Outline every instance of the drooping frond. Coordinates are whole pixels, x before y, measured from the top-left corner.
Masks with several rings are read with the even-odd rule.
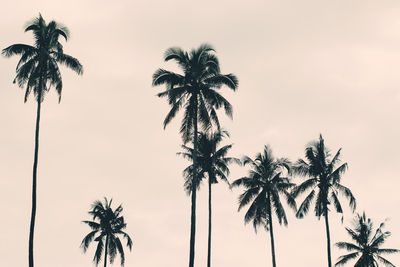
[[[313,199],[315,195],[315,190],[312,190],[309,194],[304,200],[298,209],[297,214],[296,212],[296,217],[299,218],[303,218],[308,212],[311,202]]]
[[[359,256],[359,252],[355,252],[353,253],[349,253],[351,254],[344,255],[338,258],[338,260],[335,265],[336,266],[341,266],[345,264],[350,260],[357,258]]]
[[[218,75],[210,76],[212,77],[206,79],[205,82],[209,83],[214,87],[218,88],[222,86],[223,85],[225,85],[231,89],[235,91],[237,89],[238,85],[238,80],[236,76],[232,74],[223,75],[221,74],[216,74]]]
[[[182,75],[169,71],[162,69],[158,69],[153,75],[153,80],[152,85],[155,86],[161,85],[163,84],[167,84],[172,87],[171,88],[175,86],[175,85],[179,85],[183,84],[184,78]]]
[[[379,261],[385,265],[388,266],[392,267],[396,267],[395,265],[386,259],[378,255],[378,257],[377,255],[378,261]]]
[[[2,50],[2,55],[6,57],[10,57],[16,55],[22,55],[20,56],[28,55],[32,55],[37,54],[37,48],[34,47],[30,45],[22,44],[14,44]]]
[[[91,232],[87,235],[85,237],[82,241],[80,246],[81,246],[84,252],[86,252],[89,245],[91,243],[95,236],[98,231],[96,230],[95,230]]]
[[[79,60],[69,55],[63,53],[55,52],[54,51],[55,59],[56,61],[60,63],[74,71],[79,75],[83,74],[83,67],[79,61]]]
[[[103,252],[104,245],[102,240],[100,239],[95,241],[97,241],[97,246],[93,260],[96,264],[96,265],[100,262]]]

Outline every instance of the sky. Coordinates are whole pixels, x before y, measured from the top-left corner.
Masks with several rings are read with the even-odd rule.
[[[234,106],[233,120],[228,119],[223,112],[218,113],[223,126],[232,136],[225,144],[234,143],[230,156],[255,156],[268,143],[277,157],[287,157],[293,161],[303,156],[306,145],[322,133],[326,146],[335,152],[342,147],[342,159],[349,167],[341,182],[351,189],[357,200],[357,212],[365,212],[377,225],[386,219],[386,229],[393,233],[384,246],[388,248],[400,248],[399,179],[398,175],[400,122],[400,2],[393,0],[371,1],[367,0],[339,1],[314,0],[248,1],[189,1],[177,0],[165,1],[41,0],[33,1],[3,0],[0,15],[1,49],[15,43],[33,44],[32,34],[23,31],[27,22],[41,13],[46,21],[55,20],[69,27],[71,38],[64,44],[64,52],[78,58],[84,67],[84,74],[80,76],[62,67],[63,91],[60,105],[54,90],[46,95],[41,114],[38,178],[38,201],[34,251],[36,266],[47,267],[93,266],[94,246],[84,254],[79,246],[89,227],[80,221],[90,219],[88,212],[93,201],[107,197],[112,199],[115,206],[122,203],[128,232],[133,240],[133,252],[126,252],[126,266],[187,266],[189,254],[190,198],[184,193],[182,171],[189,163],[176,155],[182,142],[179,132],[181,113],[164,130],[162,123],[169,109],[167,102],[155,95],[165,87],[152,87],[152,75],[159,67],[180,71],[173,62],[163,62],[165,49],[176,46],[189,50],[207,42],[215,48],[223,73],[233,73],[240,79],[237,92],[222,87],[221,92]],[[24,91],[12,83],[18,58],[4,58],[0,58],[0,120],[2,127],[0,142],[0,202],[2,206],[0,225],[0,266],[26,266],[28,259],[28,239],[31,202],[32,172],[36,107],[33,96],[24,104]],[[223,182],[213,187],[213,223],[212,266],[271,266],[269,233],[260,229],[256,235],[251,225],[244,225],[244,212],[237,212],[237,199],[242,190],[229,188]],[[317,267],[327,265],[325,225],[312,214],[299,221],[286,205],[289,227],[274,225],[277,266]],[[207,255],[207,191],[204,184],[198,194],[195,266],[205,266]],[[330,214],[331,243],[349,240],[343,227],[351,226],[353,215],[347,206],[342,224],[340,215]],[[247,174],[247,167],[231,166],[230,182]],[[333,262],[346,252],[332,247]],[[386,256],[396,265],[400,264],[400,254]],[[113,266],[119,266],[118,258]]]

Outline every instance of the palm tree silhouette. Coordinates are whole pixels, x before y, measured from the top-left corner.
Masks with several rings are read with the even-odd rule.
[[[92,221],[82,221],[89,225],[92,230],[90,233],[85,236],[80,245],[85,253],[89,245],[93,240],[97,242],[97,248],[93,260],[97,266],[101,259],[103,252],[103,248],[105,248],[104,255],[104,267],[106,267],[108,254],[110,256],[109,261],[112,265],[117,254],[120,253],[121,265],[124,266],[125,258],[124,250],[118,235],[122,235],[127,240],[126,244],[131,251],[132,247],[132,241],[128,234],[123,231],[126,227],[124,217],[120,215],[123,210],[122,206],[120,205],[113,211],[111,207],[112,199],[109,201],[104,197],[104,204],[99,201],[95,201],[92,206],[92,209],[88,212],[92,217]],[[97,237],[95,237],[97,233]]]
[[[218,146],[224,137],[229,137],[229,133],[226,131],[220,131],[209,134],[200,132],[199,137],[198,158],[199,172],[198,176],[200,181],[207,176],[208,180],[208,191],[209,195],[208,200],[208,208],[209,212],[208,225],[208,244],[207,263],[207,267],[211,267],[211,243],[212,221],[212,184],[218,183],[218,179],[223,181],[229,184],[227,177],[230,173],[228,165],[233,162],[239,164],[240,164],[240,160],[236,158],[226,156],[229,151],[232,147],[232,144],[218,148]],[[190,190],[192,186],[192,182],[193,164],[184,169],[184,176],[186,177],[185,186],[186,191],[190,194]],[[186,145],[182,145],[184,152],[177,153],[190,160],[193,160],[193,148],[187,147]],[[199,184],[194,185],[198,188]]]
[[[246,205],[251,205],[244,216],[245,223],[252,221],[256,232],[258,226],[264,226],[266,230],[270,232],[272,259],[273,267],[276,267],[274,240],[272,216],[272,211],[274,211],[279,223],[286,225],[288,224],[285,211],[280,200],[280,195],[284,196],[288,204],[291,208],[296,209],[296,204],[294,199],[288,191],[288,190],[296,185],[287,178],[282,176],[285,172],[290,173],[290,162],[287,158],[274,159],[271,149],[267,144],[264,148],[263,154],[259,153],[254,160],[246,156],[243,160],[244,165],[249,164],[251,167],[248,177],[243,177],[234,181],[231,186],[235,187],[243,186],[246,190],[239,196],[239,211]]]
[[[219,61],[214,53],[215,51],[209,44],[203,44],[197,49],[192,49],[189,53],[185,52],[180,48],[173,47],[168,49],[165,53],[165,61],[175,60],[184,73],[181,74],[162,69],[158,69],[153,75],[153,86],[166,85],[167,89],[157,95],[160,97],[168,97],[168,102],[172,107],[164,121],[164,128],[175,116],[180,109],[184,107],[184,113],[180,129],[184,144],[193,139],[193,177],[194,181],[198,181],[197,174],[198,128],[198,122],[202,126],[203,130],[209,130],[214,124],[219,130],[220,126],[216,110],[222,107],[227,115],[232,117],[232,106],[224,97],[217,92],[224,84],[233,90],[236,90],[238,83],[236,76],[232,74],[225,75],[220,73]],[[191,225],[190,236],[189,267],[194,267],[196,216],[196,186],[191,187]]]
[[[382,263],[386,266],[396,267],[391,262],[381,256],[383,254],[391,254],[400,252],[398,249],[385,249],[379,248],[391,234],[389,231],[383,231],[384,224],[382,222],[374,234],[373,227],[373,223],[370,218],[366,218],[365,211],[362,216],[358,214],[354,220],[354,229],[348,228],[346,226],[346,230],[355,243],[343,242],[337,242],[336,245],[338,248],[345,249],[351,253],[339,257],[335,266],[340,266],[346,264],[348,261],[359,257],[354,266],[357,267],[374,267],[378,266],[378,262]]]
[[[2,50],[2,54],[7,57],[17,55],[21,56],[16,68],[16,76],[14,80],[21,87],[26,86],[25,96],[24,100],[26,103],[28,96],[33,92],[36,97],[37,103],[34,158],[33,169],[32,202],[29,242],[29,266],[34,267],[33,251],[34,229],[35,225],[36,209],[37,174],[39,139],[39,128],[41,104],[44,98],[45,93],[53,86],[59,95],[59,102],[61,99],[62,83],[62,79],[58,64],[62,64],[79,74],[83,74],[83,68],[79,61],[63,52],[63,47],[58,39],[61,35],[67,42],[69,35],[69,30],[65,27],[52,20],[48,25],[40,14],[25,28],[25,32],[32,31],[34,36],[35,42],[34,46],[23,44],[14,44]]]
[[[342,175],[347,170],[347,163],[344,163],[337,167],[340,162],[340,156],[341,148],[337,151],[334,157],[330,160],[330,151],[325,147],[324,140],[320,134],[319,141],[311,142],[305,151],[305,156],[306,160],[299,159],[293,168],[294,173],[304,177],[310,178],[294,188],[292,193],[294,197],[311,189],[311,191],[304,200],[297,211],[296,218],[303,218],[308,212],[311,203],[316,196],[316,201],[314,210],[317,217],[324,216],[326,228],[327,242],[328,266],[332,267],[331,258],[330,236],[328,214],[329,210],[328,206],[333,203],[335,210],[339,213],[343,213],[342,207],[338,197],[338,193],[342,193],[345,197],[349,199],[349,205],[354,212],[356,205],[356,201],[350,189],[340,184]]]

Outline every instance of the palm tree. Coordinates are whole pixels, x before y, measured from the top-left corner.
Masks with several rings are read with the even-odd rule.
[[[124,217],[120,215],[123,210],[122,206],[120,205],[113,211],[111,207],[112,199],[109,201],[105,198],[103,203],[99,201],[95,201],[92,206],[92,209],[88,212],[92,217],[92,221],[82,221],[87,224],[88,224],[92,231],[84,237],[80,245],[85,253],[89,245],[93,240],[97,242],[97,248],[93,260],[97,267],[97,265],[101,259],[103,252],[103,248],[105,248],[104,257],[104,267],[106,267],[107,261],[107,257],[109,254],[109,261],[112,265],[117,254],[120,253],[121,265],[124,266],[125,258],[123,247],[118,235],[122,235],[127,241],[126,245],[131,251],[132,247],[132,241],[128,234],[123,231],[126,227]]]
[[[180,48],[173,47],[168,49],[165,53],[165,61],[175,60],[184,73],[181,74],[162,69],[158,69],[153,75],[153,86],[166,85],[166,90],[158,94],[158,97],[168,97],[168,102],[172,107],[164,121],[164,128],[174,118],[177,113],[183,106],[185,110],[180,129],[184,144],[192,140],[194,149],[193,152],[193,178],[197,182],[198,122],[202,126],[203,130],[209,130],[214,124],[219,130],[220,126],[216,110],[222,107],[227,115],[232,117],[232,105],[217,91],[224,85],[228,86],[231,90],[236,90],[238,83],[236,76],[232,74],[221,74],[218,60],[215,54],[215,50],[208,44],[203,44],[197,49],[192,49],[189,53],[185,52]],[[194,185],[191,190],[191,223],[190,238],[189,267],[194,267],[195,243],[195,230],[196,226],[195,222],[196,210],[196,188]]]
[[[343,213],[342,207],[337,194],[342,193],[349,201],[349,205],[354,212],[356,205],[356,201],[350,189],[341,184],[341,178],[347,168],[347,163],[344,163],[337,167],[340,162],[340,156],[341,148],[337,151],[334,157],[330,159],[330,152],[325,146],[321,134],[318,141],[311,142],[305,151],[305,156],[306,160],[300,159],[297,161],[293,169],[297,175],[310,178],[297,186],[292,192],[294,197],[309,190],[311,190],[298,209],[296,216],[298,218],[302,218],[308,213],[311,202],[316,198],[314,211],[319,220],[322,215],[325,219],[327,242],[328,266],[332,267],[331,258],[330,235],[329,227],[328,214],[329,210],[328,206],[332,203],[337,213]]]
[[[83,68],[79,61],[63,52],[63,47],[58,39],[61,35],[67,41],[69,37],[69,30],[65,27],[52,20],[48,25],[39,13],[39,17],[30,22],[24,32],[32,31],[34,36],[35,42],[34,46],[23,44],[15,44],[3,49],[2,54],[7,57],[17,55],[21,56],[16,68],[16,76],[14,80],[21,87],[26,86],[25,96],[24,101],[26,102],[32,90],[36,98],[37,107],[34,157],[33,170],[32,203],[29,242],[29,266],[34,267],[33,250],[34,231],[36,212],[37,170],[39,142],[39,128],[41,104],[44,98],[45,93],[53,86],[59,95],[59,102],[61,99],[62,83],[62,79],[58,64],[62,64],[79,74],[83,74]]]
[[[244,165],[249,164],[251,167],[248,177],[243,177],[234,181],[231,186],[235,187],[242,186],[247,190],[239,196],[239,211],[245,206],[249,204],[250,206],[244,217],[245,223],[252,221],[256,232],[258,226],[264,226],[266,230],[270,232],[270,236],[273,267],[276,267],[273,226],[273,221],[272,212],[274,211],[279,223],[286,225],[288,224],[285,211],[281,202],[280,195],[284,196],[289,206],[295,210],[297,205],[288,190],[296,185],[287,178],[281,176],[290,172],[290,163],[287,158],[274,159],[270,146],[266,145],[262,154],[260,152],[254,160],[246,156],[243,160]]]
[[[380,255],[385,254],[391,254],[400,252],[398,249],[385,249],[379,248],[391,234],[389,231],[383,231],[384,223],[381,223],[377,230],[373,233],[373,224],[370,218],[366,218],[365,211],[361,217],[358,213],[354,221],[354,229],[348,228],[346,226],[346,230],[355,243],[341,242],[336,243],[337,247],[353,253],[344,255],[338,258],[338,262],[334,266],[340,266],[346,264],[348,261],[359,257],[354,267],[377,267],[379,262],[387,266],[395,267],[395,265]]]
[[[232,144],[221,147],[217,149],[218,146],[224,137],[229,137],[229,134],[226,130],[209,134],[205,133],[200,133],[199,136],[198,159],[199,171],[198,176],[200,181],[207,176],[208,180],[208,191],[209,195],[208,200],[208,208],[209,212],[208,225],[208,244],[207,263],[207,267],[211,267],[211,249],[212,207],[212,184],[218,183],[218,179],[223,181],[229,184],[227,177],[230,173],[228,165],[233,162],[239,164],[240,164],[240,160],[236,158],[226,156],[229,151],[232,147]],[[186,178],[185,187],[186,191],[190,194],[191,184],[193,183],[191,180],[191,175],[193,168],[193,164],[184,169],[184,173]],[[177,153],[190,160],[193,160],[193,148],[182,145],[184,152]],[[199,183],[195,185],[198,187]]]

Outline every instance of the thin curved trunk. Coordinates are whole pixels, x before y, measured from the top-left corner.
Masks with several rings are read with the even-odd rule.
[[[328,267],[332,267],[331,259],[331,255],[330,238],[329,224],[328,219],[328,211],[327,208],[324,216],[325,218],[326,231],[327,239],[327,246],[328,262]]]
[[[32,195],[32,201],[31,218],[30,222],[29,243],[29,267],[33,267],[34,265],[33,249],[34,235],[35,222],[36,214],[36,206],[37,198],[36,194],[37,190],[37,171],[38,161],[39,139],[39,126],[40,122],[41,100],[41,90],[39,90],[38,96],[36,121],[35,138],[34,158],[33,167],[33,172]],[[40,79],[39,84],[39,88],[43,87],[42,86],[42,79]]]
[[[207,263],[207,267],[210,267],[211,265],[211,241],[212,223],[211,219],[212,217],[212,208],[211,204],[212,196],[212,186],[211,179],[212,178],[208,177],[209,195],[208,203],[209,213],[209,217],[208,224],[209,222],[208,229],[208,248]]]
[[[197,111],[197,100],[196,98],[194,117],[194,137],[193,164],[194,168],[193,173],[193,178],[194,182],[192,183],[191,200],[191,219],[190,242],[189,263],[189,267],[194,267],[195,247],[195,242],[196,220],[196,196],[197,174],[197,158],[198,140]]]
[[[105,254],[104,263],[104,267],[106,267],[107,261],[108,248],[108,244],[109,238],[108,233],[106,237],[105,250]]]
[[[269,199],[267,200],[269,221],[269,228],[271,244],[271,245],[272,263],[273,267],[276,267],[275,251],[274,242],[273,226],[272,217],[271,208],[270,195],[269,192],[267,198]]]

